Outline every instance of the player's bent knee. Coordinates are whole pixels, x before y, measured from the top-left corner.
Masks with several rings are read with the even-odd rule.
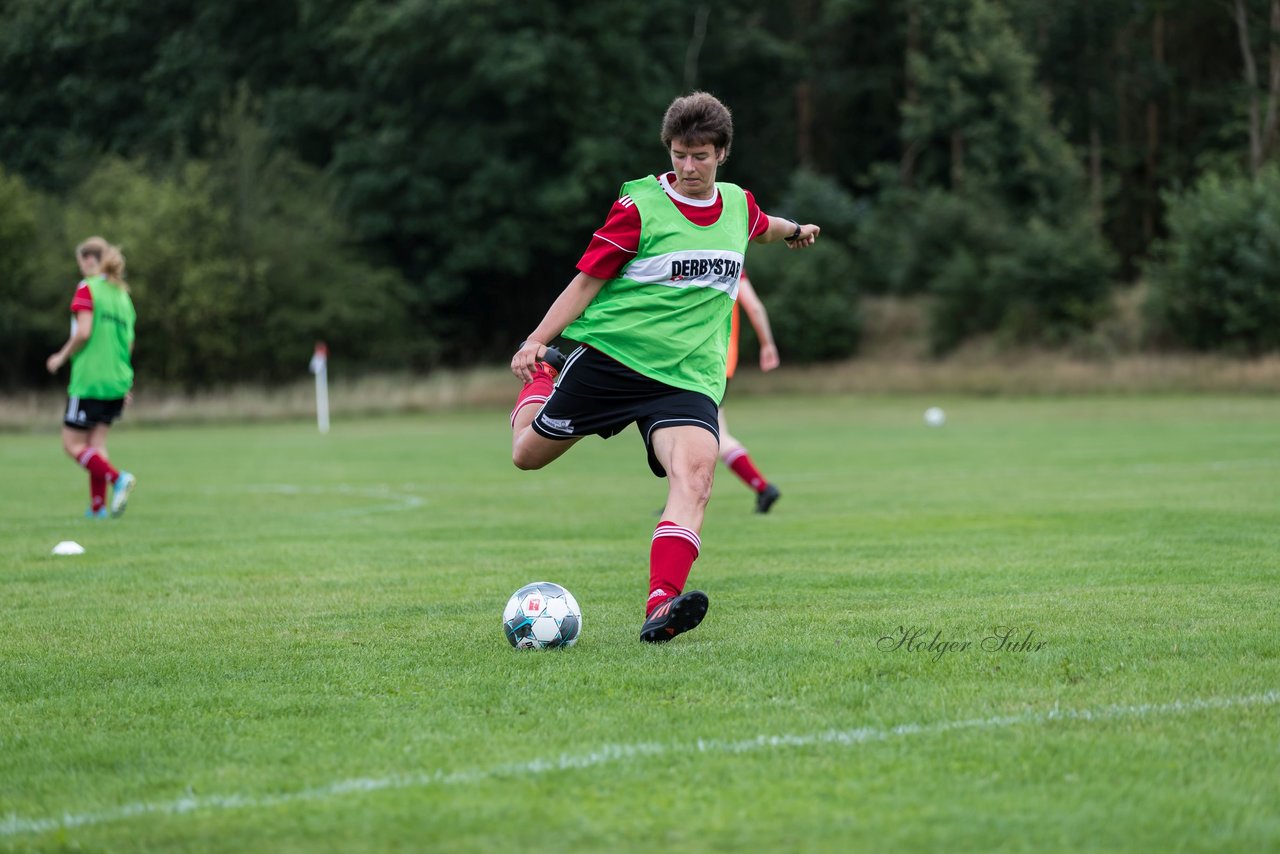
[[[527,457],[517,454],[513,456],[513,462],[516,468],[523,471],[531,471],[540,469],[546,465],[545,461],[534,460]]]
[[[547,465],[556,455],[550,453],[536,441],[528,441],[523,438],[513,443],[512,459],[515,466],[521,470],[537,470]]]
[[[578,441],[579,437],[573,437],[562,440],[552,440],[544,438],[529,427],[523,432],[519,433],[514,439],[512,447],[512,459],[515,466],[522,470],[537,470],[549,465],[565,453]]]
[[[700,505],[708,504],[711,495],[714,478],[714,466],[699,465],[672,475],[672,486]]]
[[[541,468],[546,464],[545,460],[521,447],[517,447],[513,449],[513,463],[517,469],[524,470],[536,470]]]

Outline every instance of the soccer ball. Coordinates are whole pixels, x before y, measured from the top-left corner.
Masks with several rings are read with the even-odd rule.
[[[941,427],[945,422],[945,411],[938,407],[929,407],[924,414],[924,419],[926,424],[933,427]]]
[[[540,581],[523,586],[510,597],[503,614],[503,628],[508,641],[518,649],[544,649],[573,646],[579,636],[582,623],[581,609],[572,594],[560,585],[545,581]]]

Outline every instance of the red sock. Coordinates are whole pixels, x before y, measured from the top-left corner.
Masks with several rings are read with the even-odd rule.
[[[731,452],[725,456],[724,461],[729,468],[744,482],[757,493],[762,493],[769,484],[751,461],[746,450],[742,448]]]
[[[96,512],[105,507],[107,482],[105,476],[90,474],[91,511]]]
[[[525,384],[519,393],[510,417],[512,427],[518,413],[525,405],[536,404],[540,406],[546,402],[554,387],[554,381],[558,373],[555,369],[543,362],[539,362],[536,366],[531,380]]]
[[[105,478],[107,482],[114,483],[119,473],[96,448],[88,448],[77,457],[77,462],[89,472],[91,476]]]
[[[664,520],[659,522],[652,539],[650,561],[650,593],[646,605],[646,616],[661,603],[680,594],[686,582],[693,563],[700,551],[700,539],[697,533],[673,522]]]

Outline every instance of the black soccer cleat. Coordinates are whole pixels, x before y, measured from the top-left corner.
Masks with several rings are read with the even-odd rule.
[[[755,512],[763,514],[768,512],[773,505],[780,497],[780,490],[772,484],[768,484],[763,491],[757,494]]]
[[[706,615],[710,601],[705,593],[694,590],[667,600],[654,609],[643,625],[640,636],[642,641],[650,643],[661,643],[671,639],[677,635],[697,627]]]

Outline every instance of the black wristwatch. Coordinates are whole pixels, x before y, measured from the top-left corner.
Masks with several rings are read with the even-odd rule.
[[[793,220],[789,220],[795,226],[795,230],[789,237],[783,238],[787,242],[793,242],[801,236],[801,226]]]

